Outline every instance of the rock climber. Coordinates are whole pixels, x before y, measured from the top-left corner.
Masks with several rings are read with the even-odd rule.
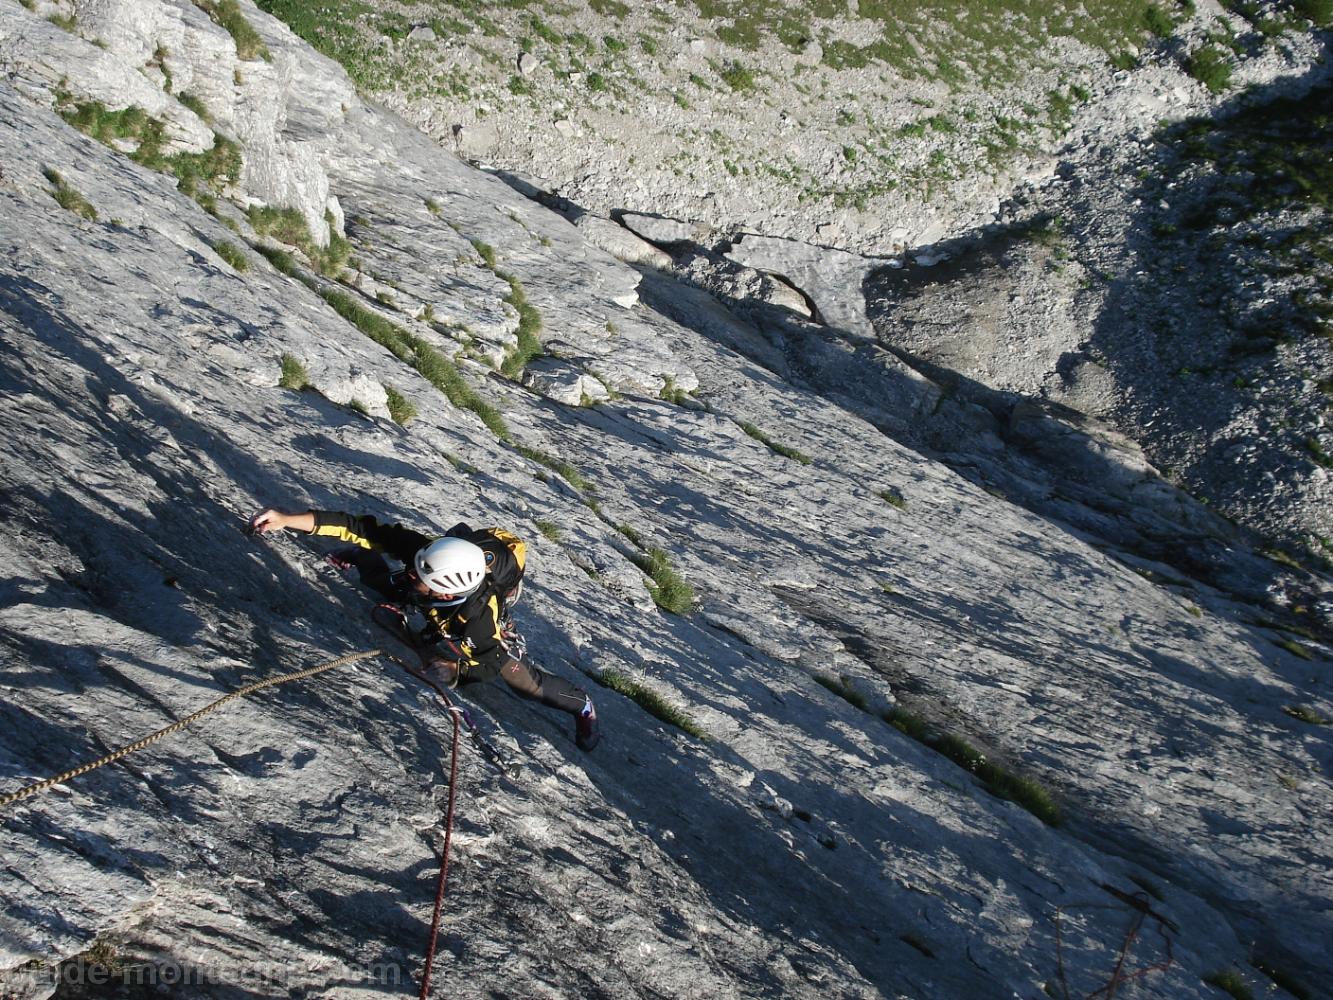
[[[589,696],[574,684],[541,670],[523,658],[522,644],[508,618],[508,606],[517,596],[515,592],[501,593],[490,572],[494,558],[471,538],[481,537],[465,524],[458,524],[442,537],[432,537],[398,524],[380,524],[374,516],[312,510],[290,513],[267,507],[250,518],[250,532],[261,535],[285,529],[352,543],[329,557],[338,568],[357,568],[361,582],[392,602],[375,608],[374,620],[395,632],[417,650],[428,677],[445,687],[500,678],[518,694],[575,716],[575,744],[588,752],[601,740],[595,709]],[[412,632],[404,610],[421,613],[427,623],[423,630]],[[405,568],[395,569],[388,560],[395,560]]]

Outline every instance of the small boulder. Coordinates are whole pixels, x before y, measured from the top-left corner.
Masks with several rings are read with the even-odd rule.
[[[548,356],[536,359],[525,368],[522,377],[522,384],[552,401],[569,405],[586,405],[610,399],[610,394],[602,382],[566,361]]]
[[[575,221],[576,226],[588,242],[626,263],[647,265],[663,271],[672,267],[672,258],[662,250],[612,221],[590,214],[584,214]]]
[[[690,242],[699,242],[709,233],[706,224],[695,222],[688,222],[666,217],[626,212],[620,218],[622,225],[642,238],[658,244],[666,244]]]

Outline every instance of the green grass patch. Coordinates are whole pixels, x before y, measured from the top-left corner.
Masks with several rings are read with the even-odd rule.
[[[60,173],[52,168],[44,168],[43,173],[44,177],[52,186],[52,197],[64,209],[89,221],[97,221],[98,216],[95,208],[81,193],[69,186]]]
[[[826,674],[815,674],[813,678],[815,682],[863,712],[868,711],[868,703],[864,696],[846,685],[842,678]]]
[[[696,738],[707,739],[707,733],[686,713],[640,681],[623,672],[606,669],[597,680],[599,684],[617,692],[632,700],[652,716]]]
[[[239,247],[229,241],[220,241],[212,247],[217,255],[237,272],[243,273],[248,271],[250,264],[249,259]]]
[[[1302,659],[1309,661],[1313,661],[1315,657],[1311,651],[1299,642],[1287,638],[1283,638],[1275,641],[1278,646]]]
[[[256,245],[252,248],[271,263],[277,270],[286,275],[300,280],[302,276],[299,265],[291,254],[278,248]]]
[[[1307,705],[1289,705],[1282,708],[1284,713],[1303,722],[1313,725],[1327,725],[1329,720]]]
[[[723,68],[719,75],[732,91],[747,92],[753,91],[756,87],[756,80],[753,72],[748,67],[733,61]]]
[[[1216,45],[1205,45],[1193,51],[1185,60],[1185,67],[1190,76],[1202,83],[1212,94],[1221,93],[1228,89],[1232,74],[1232,68],[1224,52]]]
[[[608,89],[608,85],[604,76],[598,72],[594,71],[589,73],[586,78],[586,84],[589,90],[596,92],[603,92]]]
[[[754,424],[747,422],[740,422],[739,426],[747,435],[764,444],[775,453],[794,460],[804,465],[811,465],[812,459],[796,449],[776,442]]]
[[[392,419],[401,426],[405,426],[418,415],[418,411],[414,404],[393,386],[385,385],[387,408]]]
[[[1237,971],[1230,969],[1216,971],[1202,977],[1203,982],[1219,989],[1228,994],[1236,1000],[1253,1000],[1253,992],[1244,979]]]
[[[202,100],[198,96],[187,93],[177,95],[178,101],[201,119],[207,123],[212,123],[212,116]]]
[[[259,59],[270,61],[271,56],[259,34],[243,15],[237,0],[193,0],[195,6],[207,13],[214,22],[225,29],[232,37],[236,46],[238,58],[244,61]]]
[[[1122,50],[1109,55],[1109,62],[1113,69],[1125,71],[1131,71],[1138,68],[1140,64],[1138,58],[1130,52],[1126,50]]]
[[[535,523],[538,530],[544,537],[553,542],[558,542],[561,537],[561,530],[559,526],[553,522],[538,519]]]
[[[1309,988],[1302,982],[1296,979],[1265,956],[1260,955],[1250,958],[1250,964],[1266,976],[1276,985],[1285,991],[1297,1000],[1313,1000],[1313,995]]]
[[[1175,29],[1174,21],[1167,12],[1155,4],[1149,4],[1143,12],[1143,25],[1154,36],[1164,39],[1171,37]]]
[[[673,377],[667,376],[664,380],[664,385],[658,396],[663,400],[678,405],[683,405],[686,400],[690,398],[689,393],[682,389],[676,385]]]
[[[1323,447],[1319,440],[1313,437],[1306,440],[1305,444],[1307,451],[1309,451],[1316,463],[1327,469],[1333,469],[1333,458]]]
[[[333,278],[341,274],[351,254],[351,243],[336,232],[332,216],[326,212],[326,222],[330,236],[326,246],[320,247],[312,237],[304,216],[298,209],[269,206],[251,206],[247,211],[248,218],[257,235],[270,237],[280,242],[297,247],[303,252],[317,272]]]
[[[961,737],[948,733],[937,732],[925,720],[903,709],[895,709],[884,716],[885,721],[906,735],[940,753],[982,780],[990,792],[998,797],[1014,802],[1050,826],[1059,826],[1063,820],[1061,812],[1052,795],[1035,779],[1016,774],[988,760],[983,754]]]
[[[1333,0],[1295,0],[1292,7],[1298,15],[1305,18],[1320,27],[1327,27],[1333,25]]]
[[[390,85],[400,76],[380,40],[360,27],[375,16],[376,10],[363,0],[329,0],[317,5],[304,0],[255,0],[259,8],[285,22],[292,31],[323,54],[343,65],[358,88],[368,90]],[[466,33],[471,26],[460,21],[451,31],[438,19],[433,24],[440,35]],[[479,14],[473,21],[483,21]]]
[[[572,464],[536,449],[520,445],[515,448],[523,456],[556,472],[577,491],[584,494],[591,493],[592,485]]]
[[[403,329],[367,307],[363,306],[347,293],[334,289],[320,288],[319,293],[336,312],[355,326],[365,335],[413,367],[428,381],[438,389],[457,407],[474,412],[501,441],[511,442],[511,434],[499,411],[480,397],[466,382],[454,363],[433,345]]]
[[[308,387],[310,383],[308,373],[302,362],[293,355],[284,353],[280,359],[281,371],[279,382],[279,386],[286,389],[300,391]]]
[[[884,490],[877,493],[881,499],[898,509],[905,510],[907,505],[904,497],[897,490]]]
[[[132,160],[150,169],[174,175],[180,191],[200,203],[206,210],[215,211],[215,197],[226,185],[239,177],[242,161],[239,146],[215,133],[213,146],[205,152],[167,155],[163,151],[166,143],[164,123],[134,106],[113,112],[100,102],[75,102],[66,93],[57,93],[56,110],[70,124],[106,145],[119,149],[122,141],[136,145],[129,155]]]
[[[666,551],[656,547],[650,547],[646,553],[635,558],[635,562],[653,581],[648,585],[649,593],[658,606],[672,613],[683,616],[692,610],[695,596],[692,588],[671,564]]]
[[[510,378],[517,378],[529,362],[544,353],[539,335],[542,325],[540,312],[527,299],[521,282],[515,277],[500,273],[510,286],[510,293],[505,300],[519,312],[519,324],[515,332],[517,340],[515,347],[506,357],[501,366],[501,373]]]

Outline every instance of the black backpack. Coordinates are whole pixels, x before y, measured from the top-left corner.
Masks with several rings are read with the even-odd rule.
[[[474,543],[483,550],[492,585],[505,605],[511,604],[516,598],[524,574],[526,555],[526,543],[513,533],[498,527],[491,527],[474,529],[465,523],[459,523],[447,532],[447,536],[463,538]]]

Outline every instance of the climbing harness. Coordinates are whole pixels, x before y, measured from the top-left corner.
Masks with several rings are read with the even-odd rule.
[[[344,665],[383,654],[383,650],[371,649],[342,657],[311,668],[278,676],[249,684],[218,699],[201,709],[170,725],[100,758],[20,789],[0,796],[0,809],[116,761],[186,727],[206,715],[232,701],[265,688],[308,678]]]
[[[1084,1000],[1114,1000],[1117,990],[1127,982],[1144,977],[1154,972],[1165,972],[1173,963],[1172,943],[1166,929],[1179,930],[1171,921],[1151,909],[1146,892],[1126,893],[1104,883],[1100,887],[1134,910],[1135,915],[1120,947],[1111,977],[1104,985],[1084,995]],[[1125,966],[1144,922],[1150,916],[1157,922],[1157,928],[1163,943],[1166,957],[1163,961],[1126,973]],[[1062,915],[1066,910],[1081,909],[1106,909],[1124,912],[1119,905],[1107,903],[1082,903],[1057,907],[1055,917],[1056,946],[1058,974],[1063,1000],[1071,1000],[1072,995],[1065,974],[1061,928]]]
[[[442,700],[445,710],[466,729],[471,743],[482,756],[508,777],[518,777],[522,767],[509,758],[484,736],[467,708],[456,704],[443,687],[393,653],[384,652],[385,658],[397,664],[413,677],[432,688]],[[393,605],[381,604],[372,613],[372,620],[401,642],[419,652],[426,644],[407,625],[400,609]],[[457,658],[463,654],[451,639],[440,639]],[[380,613],[387,608],[388,614]]]
[[[431,687],[442,700],[445,710],[454,720],[456,725],[460,723],[467,732],[470,741],[481,756],[508,777],[517,777],[521,772],[521,765],[508,757],[483,735],[473,716],[466,707],[456,704],[445,689],[424,674],[390,653],[385,653],[386,658],[397,663],[413,677]]]

